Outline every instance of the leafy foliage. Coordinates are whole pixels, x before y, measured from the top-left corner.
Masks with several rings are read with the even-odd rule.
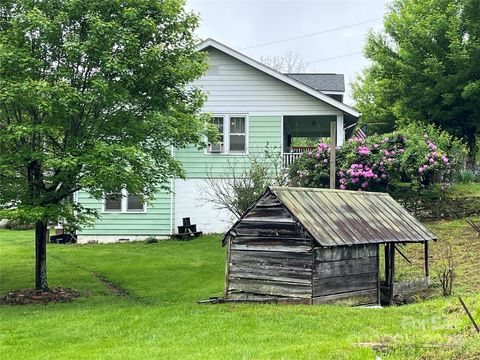
[[[344,144],[337,152],[337,165],[338,185],[339,189],[378,191],[388,191],[391,184],[398,182],[407,182],[416,187],[424,187],[440,182],[450,175],[450,171],[458,167],[465,152],[463,144],[445,132],[431,125],[410,124],[401,130],[383,135],[370,136],[366,140],[358,139],[352,139]],[[306,153],[289,168],[289,178],[292,185],[310,187],[329,187],[329,149],[328,145],[321,143],[315,153]]]
[[[166,181],[173,176],[184,176],[180,163],[172,157],[171,146],[180,148],[190,144],[202,145],[205,119],[199,112],[204,101],[204,94],[188,85],[205,71],[204,54],[196,52],[197,40],[193,32],[198,24],[197,16],[184,10],[182,0],[118,0],[96,1],[62,0],[47,1],[8,0],[0,2],[0,154],[0,179],[0,216],[36,224],[36,289],[46,289],[46,226],[49,221],[66,220],[70,227],[87,221],[97,214],[67,200],[77,191],[83,189],[99,200],[104,193],[119,193],[123,188],[151,199],[160,187],[167,187]]]
[[[4,1],[0,7],[0,127],[2,134],[0,141],[0,173],[2,180],[0,191],[0,204],[6,204],[8,208],[1,216],[33,221],[69,217],[70,222],[87,220],[81,215],[95,215],[77,206],[65,202],[74,192],[84,188],[97,199],[104,193],[118,193],[123,187],[134,193],[142,193],[151,198],[170,176],[183,176],[181,166],[171,155],[171,146],[181,147],[191,143],[202,145],[204,120],[198,113],[205,99],[202,93],[186,86],[205,71],[204,55],[194,51],[197,41],[192,31],[198,24],[198,17],[183,10],[183,1],[113,1],[89,2],[70,0],[57,0],[48,2]]]
[[[373,62],[355,82],[353,94],[357,106],[362,112],[364,122],[372,124],[371,130],[378,131],[392,130],[395,124],[403,125],[418,121],[438,125],[456,136],[463,138],[467,141],[471,157],[475,156],[475,140],[480,130],[480,29],[480,3],[476,0],[398,0],[393,2],[384,20],[384,30],[379,33],[370,33],[364,53]]]

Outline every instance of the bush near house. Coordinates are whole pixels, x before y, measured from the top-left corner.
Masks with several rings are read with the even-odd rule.
[[[391,133],[371,136],[366,139],[353,138],[344,144],[337,153],[337,185],[339,189],[374,191],[388,191],[391,185],[398,182],[410,183],[414,187],[427,187],[450,179],[453,172],[459,168],[466,151],[464,145],[446,132],[433,126],[427,126],[415,124]],[[291,166],[289,173],[291,185],[295,186],[318,187],[328,187],[329,181],[329,145],[320,143],[316,152],[306,153]]]
[[[434,208],[441,200],[449,206],[456,202],[446,196],[450,193],[445,192],[445,184],[449,184],[458,173],[466,153],[466,148],[460,141],[444,131],[431,125],[412,124],[392,133],[371,136],[366,139],[352,138],[337,151],[337,188],[345,190],[372,191],[381,191],[388,192],[410,210],[417,213],[418,208],[425,209],[431,214],[430,207]],[[295,186],[325,188],[329,186],[330,146],[321,142],[315,152],[306,153],[289,168],[290,185]],[[473,201],[467,208],[457,211],[462,217],[472,214],[479,210],[478,202]],[[441,217],[440,213],[447,213],[443,206],[433,210],[434,217]],[[456,212],[452,212],[448,214],[453,216]]]

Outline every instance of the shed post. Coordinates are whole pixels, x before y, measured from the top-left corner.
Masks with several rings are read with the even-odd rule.
[[[425,241],[424,245],[424,249],[425,265],[425,276],[428,277],[429,277],[429,246],[428,241]]]
[[[378,305],[381,305],[381,290],[380,271],[380,244],[377,244],[377,267],[377,301]]]
[[[389,278],[389,304],[393,306],[394,289],[394,285],[395,265],[395,245],[396,244],[392,243],[389,248],[390,267]]]
[[[330,187],[331,189],[335,189],[336,179],[336,155],[337,133],[337,122],[336,120],[332,120],[330,124],[330,179]]]

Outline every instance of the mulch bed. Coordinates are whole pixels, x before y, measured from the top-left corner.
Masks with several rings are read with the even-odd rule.
[[[58,287],[45,290],[25,289],[13,291],[2,297],[0,297],[0,305],[20,305],[43,304],[66,302],[71,301],[80,296],[79,291],[69,288]]]

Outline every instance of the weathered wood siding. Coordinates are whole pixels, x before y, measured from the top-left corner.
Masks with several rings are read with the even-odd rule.
[[[333,302],[338,301],[348,303],[352,305],[369,304],[378,302],[378,244],[372,244],[370,245],[364,245],[346,246],[323,248],[315,248],[314,253],[313,284],[313,291],[314,303]]]
[[[303,236],[296,222],[283,207],[278,200],[273,197],[266,197],[258,202],[255,208],[251,210],[231,233],[228,240],[229,254],[227,273],[227,298],[239,298],[249,294],[265,295],[294,298],[311,298],[312,292],[312,272],[313,260],[312,243],[310,239]]]

